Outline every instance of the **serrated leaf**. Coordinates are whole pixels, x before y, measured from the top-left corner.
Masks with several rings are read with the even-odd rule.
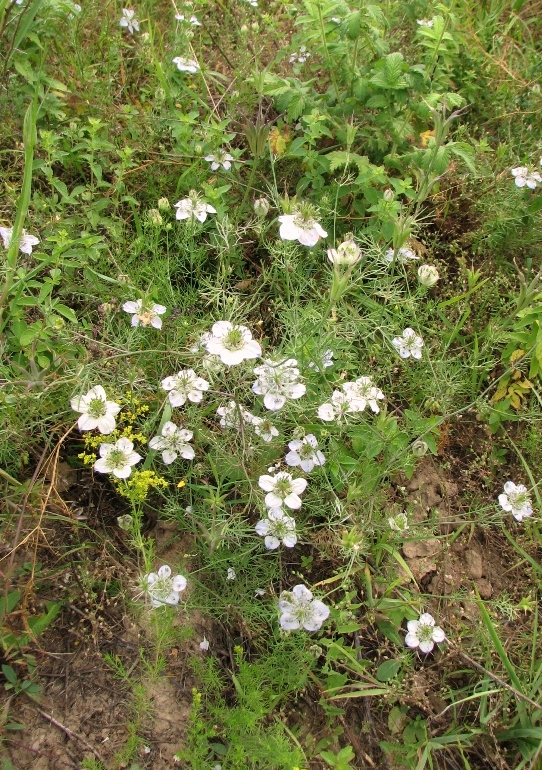
[[[474,161],[474,152],[471,146],[466,143],[460,142],[452,142],[447,145],[452,152],[464,162],[470,172],[474,174],[476,173],[476,167]]]
[[[388,99],[384,95],[380,94],[375,94],[368,99],[366,103],[366,107],[373,109],[383,109],[388,107]]]

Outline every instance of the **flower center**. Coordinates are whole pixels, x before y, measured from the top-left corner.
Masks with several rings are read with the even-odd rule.
[[[146,310],[141,313],[138,317],[141,323],[145,326],[149,325],[153,317],[153,315],[150,311]]]
[[[291,490],[291,483],[289,479],[280,479],[276,482],[275,491],[279,497],[285,498],[290,494]]]
[[[313,457],[314,451],[312,447],[307,443],[303,443],[301,447],[299,448],[298,452],[299,456],[303,459],[308,459]]]
[[[433,637],[434,627],[430,625],[420,624],[417,631],[417,636],[421,642],[427,641],[431,641]]]
[[[305,230],[311,230],[314,226],[314,219],[309,216],[304,216],[302,212],[298,212],[295,216],[294,223],[296,226],[301,228]]]
[[[88,413],[91,417],[96,419],[101,417],[105,415],[107,411],[106,405],[103,400],[98,398],[93,398],[90,402],[88,406]]]
[[[172,590],[172,582],[171,578],[163,578],[159,577],[149,588],[150,593],[152,594],[154,598],[164,601],[168,597]]]
[[[113,449],[107,457],[107,465],[112,469],[125,467],[126,463],[126,458],[125,454],[122,450],[118,449]]]
[[[244,346],[244,341],[242,332],[238,329],[234,328],[228,332],[223,341],[223,344],[226,349],[230,351],[234,351],[241,350]]]

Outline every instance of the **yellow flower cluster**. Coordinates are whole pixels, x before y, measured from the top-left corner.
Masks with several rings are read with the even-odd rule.
[[[133,502],[142,502],[147,498],[149,490],[163,488],[168,486],[168,482],[162,477],[152,470],[144,470],[142,471],[135,471],[130,478],[125,481],[113,479],[119,493]]]

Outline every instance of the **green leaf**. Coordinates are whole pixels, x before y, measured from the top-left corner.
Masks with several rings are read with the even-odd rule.
[[[18,679],[17,674],[11,666],[2,663],[2,671],[7,681],[13,684],[17,683]]]
[[[77,316],[73,310],[67,306],[59,303],[54,305],[54,310],[59,314],[71,322],[77,324],[78,322]]]
[[[403,646],[403,640],[399,634],[395,625],[391,621],[387,620],[377,620],[377,626],[381,633],[389,640],[401,647]]]
[[[376,678],[381,682],[386,682],[395,677],[398,673],[402,665],[400,660],[395,659],[391,659],[382,663],[378,668],[376,674]]]

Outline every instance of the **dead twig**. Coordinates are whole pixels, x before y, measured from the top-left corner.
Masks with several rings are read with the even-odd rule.
[[[105,764],[104,760],[101,756],[84,738],[67,727],[50,715],[38,708],[38,713],[52,724],[62,731],[72,740],[78,741],[86,747],[96,758],[101,764]]]

